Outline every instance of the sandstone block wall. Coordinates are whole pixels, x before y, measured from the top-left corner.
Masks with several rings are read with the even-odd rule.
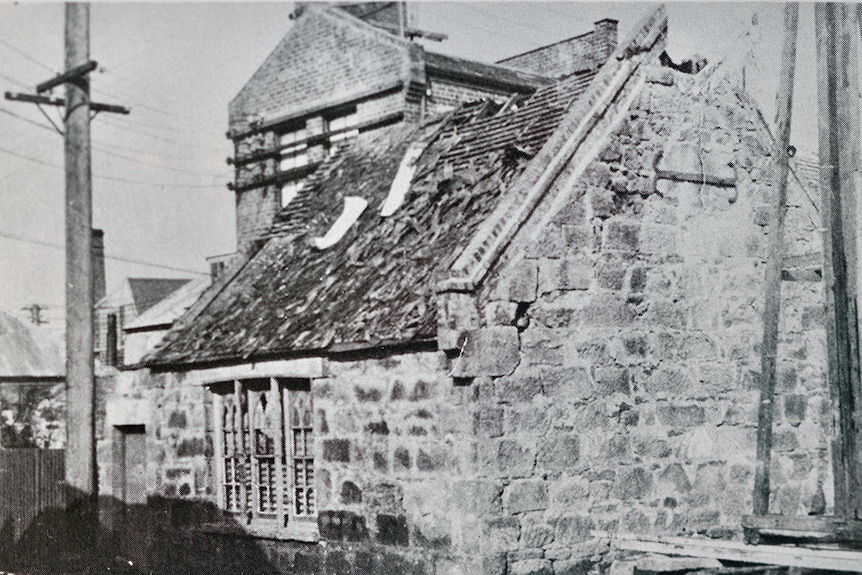
[[[581,173],[567,168],[555,189],[566,193],[567,202],[552,211],[539,209],[514,240],[479,292],[450,303],[471,311],[468,322],[479,326],[462,355],[418,350],[325,360],[325,370],[312,379],[319,544],[269,540],[255,543],[272,570],[295,573],[393,573],[576,574],[601,572],[609,544],[602,531],[739,537],[739,517],[751,510],[760,365],[765,247],[769,231],[764,216],[774,197],[769,178],[769,137],[754,107],[729,84],[656,68],[608,141]],[[772,510],[789,514],[828,513],[832,504],[822,285],[785,282],[779,354],[780,378],[772,469]],[[208,392],[196,372],[185,374],[139,375],[118,387],[118,395],[144,399],[150,406],[147,443],[151,493],[176,501],[215,504]],[[793,227],[787,240],[818,246],[812,230]]]
[[[515,467],[528,485],[510,493],[508,511],[521,522],[517,549],[528,549],[548,560],[579,541],[594,542],[590,529],[644,533],[703,533],[715,537],[738,537],[740,515],[751,512],[755,449],[767,227],[763,214],[775,200],[770,181],[769,137],[751,105],[728,84],[653,69],[644,90],[613,137],[580,177],[569,181],[572,200],[540,229],[525,229],[486,291],[485,325],[520,325],[520,362],[511,376],[494,379],[495,396],[484,409],[503,410],[498,442],[513,442],[536,457],[534,466]],[[831,504],[830,423],[825,410],[829,402],[825,378],[825,337],[821,283],[783,283],[779,380],[772,472],[772,511],[790,514],[823,513]],[[572,464],[558,470],[543,465],[542,449],[565,438],[579,449],[568,451]],[[817,247],[819,240],[811,227],[788,226],[786,241]],[[574,541],[559,530],[561,518],[582,527]],[[799,201],[794,209],[817,217],[812,206]],[[537,546],[532,533],[556,533]]]

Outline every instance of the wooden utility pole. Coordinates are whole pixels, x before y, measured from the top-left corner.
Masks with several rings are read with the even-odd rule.
[[[824,280],[827,315],[828,374],[832,405],[832,452],[835,489],[835,515],[847,519],[862,518],[862,428],[862,390],[860,386],[859,321],[858,317],[860,274],[857,257],[862,239],[859,192],[860,122],[856,35],[859,31],[854,4],[818,3],[815,7],[817,57],[820,184],[824,233]]]
[[[94,344],[94,286],[92,248],[92,188],[90,142],[90,114],[101,112],[128,114],[129,110],[120,106],[92,103],[89,98],[89,73],[97,68],[97,63],[89,59],[89,3],[70,3],[65,5],[65,72],[36,86],[38,94],[6,94],[5,99],[64,107],[64,146],[66,181],[65,211],[66,228],[66,418],[65,473],[66,503],[70,521],[70,543],[77,549],[84,549],[93,544],[98,524],[98,478],[96,462]],[[66,86],[66,99],[39,95],[62,85]]]
[[[776,200],[769,222],[769,237],[765,286],[765,304],[763,324],[760,401],[759,405],[756,462],[753,500],[755,515],[766,515],[769,510],[770,481],[769,474],[771,455],[774,400],[777,375],[776,363],[781,301],[781,289],[784,247],[784,224],[787,199],[787,181],[789,169],[789,154],[798,18],[798,3],[787,3],[784,7],[784,33],[778,98],[778,131],[772,154],[774,183],[776,191]]]
[[[94,528],[97,520],[98,483],[96,465],[95,426],[95,381],[93,360],[94,338],[92,246],[92,205],[90,131],[89,77],[84,73],[62,78],[66,86],[65,131],[66,203],[66,347],[67,414],[65,456],[65,473],[68,509],[80,513],[81,528]],[[85,69],[89,61],[89,4],[69,2],[66,6],[65,34],[66,70]]]

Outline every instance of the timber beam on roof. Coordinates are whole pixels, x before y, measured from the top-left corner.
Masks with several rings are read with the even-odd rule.
[[[497,89],[507,91],[515,91],[523,93],[532,93],[536,91],[538,87],[536,83],[532,83],[528,81],[519,82],[503,80],[499,78],[487,77],[467,72],[452,70],[445,67],[428,64],[427,69],[430,76],[450,80],[455,82],[481,86],[487,88]]]
[[[279,129],[312,117],[318,116],[331,109],[353,105],[363,101],[372,99],[376,97],[383,97],[399,91],[405,86],[402,80],[397,81],[373,86],[368,89],[345,98],[331,100],[309,108],[305,108],[294,113],[284,115],[258,123],[245,130],[229,130],[226,134],[227,139],[238,140],[260,133]]]
[[[275,185],[280,185],[288,181],[303,178],[312,174],[319,166],[323,162],[314,162],[306,165],[288,170],[277,172],[269,177],[260,177],[249,182],[239,185],[235,185],[232,181],[227,184],[228,189],[234,192],[242,192],[257,188]]]
[[[283,150],[304,145],[311,146],[325,144],[329,138],[353,131],[363,132],[399,122],[404,118],[404,111],[398,111],[374,118],[358,124],[337,130],[325,130],[319,134],[315,134],[288,144],[271,148],[256,151],[250,154],[227,159],[228,165],[234,165],[238,167],[263,160],[277,158]]]

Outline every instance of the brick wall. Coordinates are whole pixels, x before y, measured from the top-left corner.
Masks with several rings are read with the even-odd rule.
[[[427,113],[431,115],[450,111],[462,103],[488,98],[501,102],[506,100],[512,92],[501,91],[497,90],[476,87],[450,81],[444,79],[431,77],[429,81],[430,87],[430,96],[427,102]]]
[[[594,31],[502,60],[497,63],[551,77],[563,77],[578,71],[596,68],[605,62],[616,47],[617,39],[617,20],[605,19],[595,23]]]
[[[324,102],[347,98],[352,94],[367,91],[368,86],[390,84],[405,78],[409,66],[407,42],[371,27],[356,23],[350,15],[310,7],[297,20],[295,25],[229,105],[229,123],[232,128],[244,125],[247,114],[259,115],[268,120],[318,106]]]

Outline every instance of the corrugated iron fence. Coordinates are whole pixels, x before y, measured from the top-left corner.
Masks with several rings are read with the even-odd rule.
[[[44,524],[49,517],[64,507],[64,451],[60,449],[39,449],[18,448],[12,449],[0,450],[0,552],[10,552],[25,535],[35,535],[31,539],[40,539],[38,534],[44,531]]]

